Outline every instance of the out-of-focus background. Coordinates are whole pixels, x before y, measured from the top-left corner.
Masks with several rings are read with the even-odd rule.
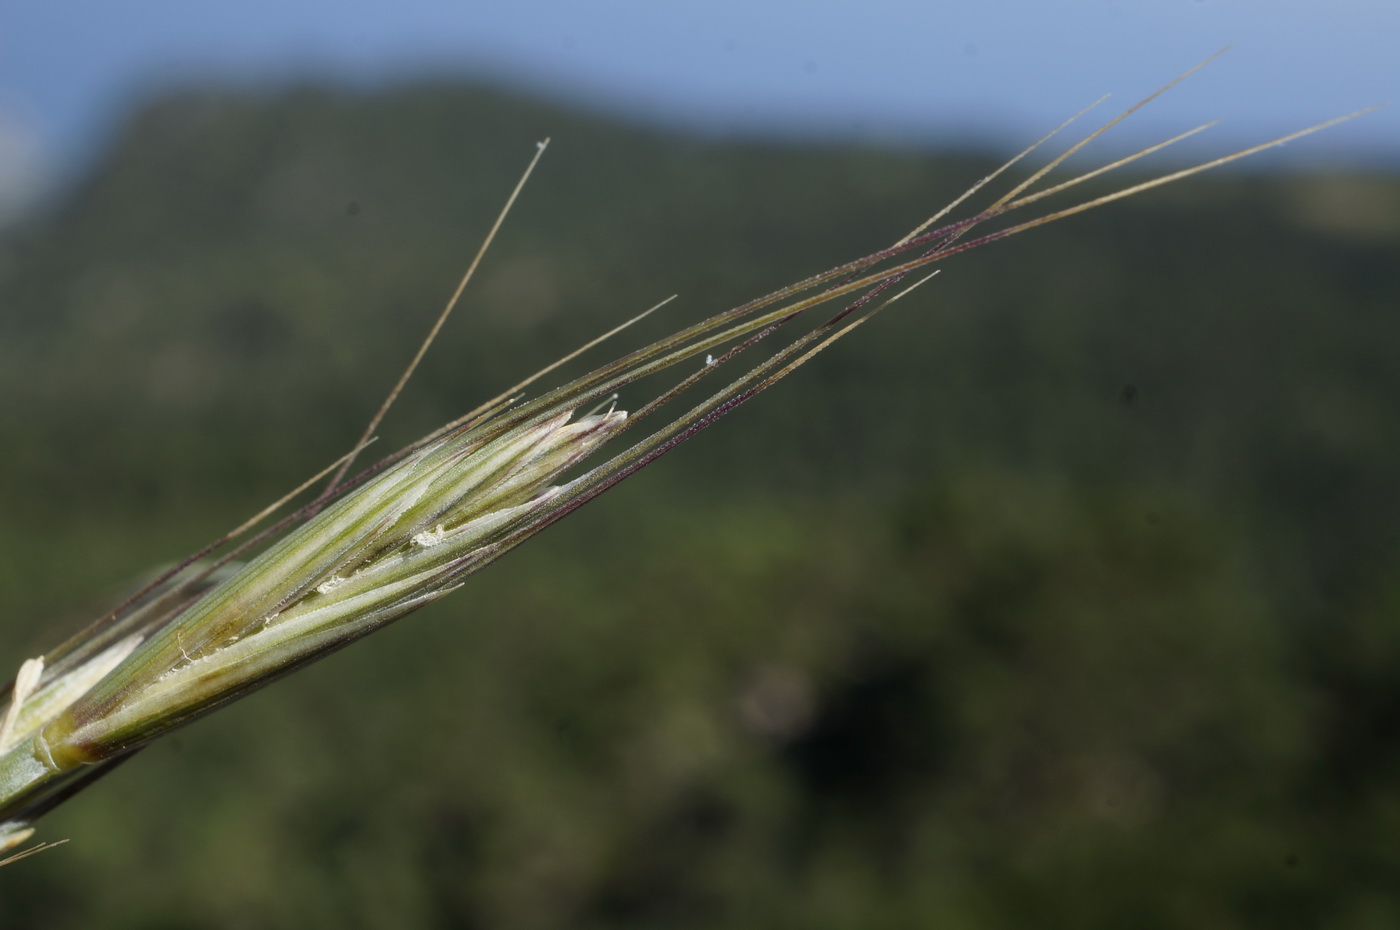
[[[568,927],[1383,928],[1400,921],[1400,117],[1385,110],[1215,176],[1156,192],[961,258],[917,296],[681,450],[483,573],[452,598],[154,746],[42,823],[42,837],[73,842],[0,872],[0,925],[49,928]],[[1400,7],[1377,2],[741,3],[283,3],[54,2],[0,14],[0,661],[17,667],[118,598],[143,572],[196,548],[344,451],[413,349],[541,136],[555,141],[465,302],[383,432],[393,449],[668,293],[682,296],[625,346],[888,243],[1029,140],[1109,90],[1118,108],[1230,42],[1237,48],[1084,155],[1081,166],[1207,120],[1226,120],[1161,171],[1396,96]]]

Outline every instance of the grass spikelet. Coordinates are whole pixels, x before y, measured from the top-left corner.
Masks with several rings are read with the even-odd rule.
[[[892,245],[682,329],[527,401],[519,394],[572,354],[349,480],[344,478],[451,312],[505,216],[504,210],[424,342],[352,450],[286,499],[333,475],[321,494],[273,526],[237,542],[286,500],[162,574],[128,602],[58,648],[21,666],[0,722],[0,849],[13,848],[32,834],[32,822],[160,736],[448,594],[472,574],[690,438],[776,383],[937,273],[931,266],[961,253],[1196,174],[1352,118],[1344,117],[1015,223],[1005,217],[1131,163],[1208,128],[1204,125],[1048,187],[1035,188],[1065,160],[1192,72],[1194,68],[1071,146],[980,211],[950,222],[946,216],[1079,118],[1067,121]],[[628,413],[615,407],[619,395],[636,395],[646,377],[676,369],[685,375]],[[784,342],[782,336],[828,304],[837,308]],[[542,142],[505,207],[510,208],[545,149]],[[662,413],[683,398],[691,398],[679,413]],[[641,316],[587,345],[614,335]],[[253,553],[241,567],[232,559]]]

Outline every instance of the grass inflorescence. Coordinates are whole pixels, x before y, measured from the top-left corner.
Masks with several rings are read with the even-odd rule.
[[[158,737],[460,588],[465,578],[663,455],[773,385],[924,281],[949,257],[1187,177],[1348,119],[1344,117],[1018,222],[1007,217],[1206,129],[1204,125],[1053,185],[1036,187],[1070,157],[1171,86],[1174,81],[1089,134],[985,207],[959,220],[949,214],[1079,118],[1082,112],[1025,150],[892,245],[696,323],[527,401],[522,394],[553,365],[354,477],[345,477],[460,297],[501,221],[497,222],[429,335],[353,449],[277,506],[331,476],[323,491],[266,530],[253,531],[275,506],[161,575],[127,602],[43,657],[26,660],[11,687],[0,729],[0,850],[16,846],[33,833],[31,823]],[[617,406],[644,378],[679,369],[679,380],[628,412]],[[783,336],[826,304],[839,309],[783,342]],[[506,205],[508,211],[545,148],[543,143]],[[681,412],[659,417],[684,397],[690,399]]]

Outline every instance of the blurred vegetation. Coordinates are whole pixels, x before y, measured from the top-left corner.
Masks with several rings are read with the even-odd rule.
[[[956,260],[934,284],[765,397],[483,574],[446,602],[153,747],[44,822],[41,836],[74,842],[0,873],[0,920],[5,927],[980,928],[1375,928],[1400,926],[1400,277],[1400,182],[1384,177],[1259,177],[1238,173],[1167,189]],[[666,294],[682,293],[634,342],[890,242],[995,164],[987,155],[779,145],[662,135],[482,89],[427,85],[366,94],[313,86],[263,95],[213,89],[170,96],[140,110],[91,173],[48,212],[0,238],[0,645],[12,665],[54,643],[146,569],[193,549],[342,452],[409,355],[540,137],[556,142],[446,335],[399,407],[380,449],[392,449]]]

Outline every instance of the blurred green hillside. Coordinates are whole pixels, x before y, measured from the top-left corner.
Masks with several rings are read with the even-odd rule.
[[[1400,925],[1400,179],[1380,177],[1260,177],[1238,172],[1148,194],[949,262],[937,281],[753,404],[481,575],[447,601],[153,747],[44,822],[41,835],[73,843],[0,872],[0,926],[59,928],[349,927],[634,928],[1380,928]],[[143,572],[194,549],[343,452],[414,349],[540,138],[555,140],[462,307],[386,426],[380,450],[394,449],[671,292],[682,298],[622,338],[625,347],[891,242],[997,164],[991,155],[782,145],[661,134],[493,91],[430,84],[368,94],[312,86],[266,94],[211,89],[158,99],[135,114],[94,170],[43,215],[0,236],[0,656],[15,667],[106,606]]]

